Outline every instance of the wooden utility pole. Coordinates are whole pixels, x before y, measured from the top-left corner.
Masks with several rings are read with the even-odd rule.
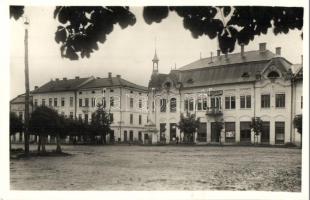
[[[25,117],[24,115],[25,120],[24,139],[25,154],[28,155],[29,153],[29,114],[29,77],[28,58],[28,25],[29,23],[26,18],[25,24],[26,28],[25,26],[25,36],[24,40],[25,50],[25,87],[26,91],[25,98]]]

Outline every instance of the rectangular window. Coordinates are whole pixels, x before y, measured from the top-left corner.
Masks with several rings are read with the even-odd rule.
[[[211,100],[211,108],[217,108],[221,109],[221,97],[217,97],[219,96],[215,97],[211,97],[210,102]]]
[[[235,109],[235,104],[236,106],[235,100],[235,96],[227,96],[229,97],[225,97],[225,109]]]
[[[82,106],[83,100],[81,99],[79,99],[79,107],[82,107],[83,105]]]
[[[225,122],[225,142],[226,142],[230,143],[235,142],[235,122]]]
[[[110,122],[113,123],[114,119],[113,113],[110,113],[109,116]]]
[[[250,143],[251,141],[251,122],[240,122],[240,142]]]
[[[88,123],[88,114],[85,114],[84,117],[85,123]]]
[[[91,98],[91,103],[92,107],[95,107],[96,105],[95,98]]]
[[[184,110],[187,111],[188,109],[188,105],[189,101],[186,99],[184,102]]]
[[[207,98],[203,98],[203,110],[207,110]]]
[[[57,98],[54,98],[54,107],[57,107],[57,100],[58,102]]]
[[[142,108],[142,99],[139,99],[139,108]]]
[[[73,107],[73,97],[70,97],[70,107]]]
[[[170,101],[170,112],[176,112],[176,105],[177,107],[176,102],[176,98],[171,98]]]
[[[133,108],[134,106],[134,102],[133,98],[130,98],[130,108]]]
[[[45,106],[45,99],[42,99],[42,106]]]
[[[133,137],[134,139],[133,135],[133,131],[131,129],[129,132],[129,136],[130,142],[133,142]]]
[[[285,122],[275,122],[275,143],[278,144],[284,144],[285,127]]]
[[[103,96],[102,101],[103,108],[106,108],[106,98],[104,97]]]
[[[124,131],[124,142],[127,142],[127,131]]]
[[[114,107],[114,97],[110,97],[110,107]]]
[[[199,98],[197,100],[197,110],[200,110],[198,111],[202,110],[202,100],[203,99]]]
[[[63,96],[61,99],[61,106],[64,107],[65,105],[65,98]]]
[[[189,102],[189,110],[192,111],[194,110],[194,99],[190,99]]]
[[[85,107],[89,107],[89,98],[85,98]]]
[[[154,113],[155,109],[155,102],[153,100],[152,105],[152,110]]]
[[[133,114],[130,114],[130,124],[133,124]]]
[[[276,101],[275,105],[276,103],[276,108],[284,108],[285,106],[285,94],[276,94]]]
[[[251,95],[247,95],[245,96],[240,96],[240,108],[251,108]]]
[[[270,94],[263,94],[265,95],[261,95],[261,108],[270,108]]]
[[[166,112],[166,110],[167,104],[166,106],[167,102],[166,99],[160,99],[160,111],[162,112]]]
[[[139,125],[143,124],[142,123],[142,117],[143,116],[139,115]]]
[[[49,98],[49,106],[52,106],[52,98]]]

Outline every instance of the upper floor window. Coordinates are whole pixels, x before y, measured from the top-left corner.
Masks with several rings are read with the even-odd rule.
[[[130,108],[133,108],[134,102],[133,98],[130,98]]]
[[[235,101],[235,96],[227,96],[229,97],[225,97],[225,109],[235,109],[236,104]]]
[[[143,124],[142,123],[142,115],[139,115],[139,125]]]
[[[58,102],[57,98],[54,98],[54,106],[57,107],[57,102],[58,104],[57,100]]]
[[[52,98],[49,98],[49,106],[52,106]]]
[[[142,108],[142,99],[139,99],[139,104],[138,102],[139,106],[138,104],[139,108]]]
[[[251,95],[247,95],[245,96],[240,96],[240,108],[251,108]]]
[[[210,98],[211,104],[211,108],[220,108],[221,110],[221,97],[217,96],[216,97],[212,97]]]
[[[95,107],[95,98],[91,98],[91,103],[92,107]]]
[[[45,106],[45,99],[42,99],[42,106]]]
[[[133,114],[130,114],[130,124],[133,124]]]
[[[194,102],[193,98],[188,98],[190,99],[186,99],[184,102],[184,108],[186,111],[190,110],[188,111],[193,111],[194,109]]]
[[[89,98],[85,98],[85,107],[89,107]]]
[[[167,100],[165,99],[160,99],[160,111],[162,112],[166,112],[166,108],[167,106],[166,103],[167,105]]]
[[[171,98],[170,101],[170,112],[176,112],[176,107],[177,105],[176,98]]]
[[[203,98],[198,98],[197,103],[197,110],[206,110],[207,108],[207,98],[205,97]]]
[[[73,97],[70,97],[70,107],[73,107]]]
[[[263,94],[265,95],[261,95],[261,108],[270,108],[270,94]]]
[[[110,97],[110,107],[114,107],[114,97]]]
[[[65,98],[63,96],[61,99],[61,105],[62,107],[65,106]]]
[[[82,99],[79,99],[79,107],[82,107],[82,101],[83,103]]]
[[[34,106],[37,107],[38,105],[38,100],[36,99],[34,99]]]
[[[285,94],[276,94],[276,100],[275,105],[276,103],[276,108],[284,108],[285,106]]]

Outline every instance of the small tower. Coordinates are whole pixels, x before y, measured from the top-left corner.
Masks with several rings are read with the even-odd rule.
[[[158,60],[156,49],[155,50],[155,54],[153,60],[152,58],[153,66],[153,73],[158,73],[158,66],[159,58]]]

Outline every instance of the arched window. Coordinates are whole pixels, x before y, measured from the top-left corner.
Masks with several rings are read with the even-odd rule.
[[[268,75],[267,77],[270,78],[276,78],[280,77],[279,73],[275,71],[271,71]]]
[[[176,98],[171,98],[170,101],[170,112],[176,112],[176,108],[177,104],[176,102]]]

